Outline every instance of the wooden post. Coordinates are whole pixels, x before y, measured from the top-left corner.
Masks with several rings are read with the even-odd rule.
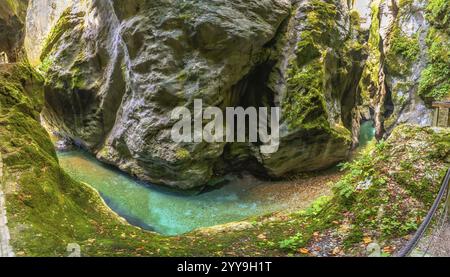
[[[442,101],[438,102],[433,102],[432,104],[433,109],[434,107],[433,116],[433,126],[438,127],[450,127],[450,101]]]
[[[449,117],[449,108],[443,108],[441,114],[442,114],[441,121],[441,127],[449,127],[448,123]]]
[[[439,108],[434,108],[433,111],[433,117],[432,126],[434,127],[438,126],[439,112]]]

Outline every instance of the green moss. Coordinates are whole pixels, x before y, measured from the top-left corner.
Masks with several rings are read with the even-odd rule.
[[[290,123],[291,128],[301,127],[307,129],[318,127],[324,127],[328,126],[328,123],[326,115],[326,105],[324,97],[322,93],[323,87],[322,89],[323,72],[322,65],[318,63],[311,63],[301,68],[294,68],[289,71],[288,86],[288,90],[295,93],[289,93],[286,98],[283,108],[285,117]]]
[[[418,34],[410,37],[403,33],[396,22],[390,35],[390,47],[386,55],[386,63],[387,71],[393,76],[403,76],[409,73],[414,62],[418,59],[420,52],[419,42],[418,39]]]
[[[67,30],[70,30],[77,26],[84,15],[84,13],[82,12],[75,14],[72,13],[72,9],[69,7],[62,13],[60,17],[55,26],[54,26],[44,42],[40,58],[43,62],[51,52],[54,47]]]
[[[191,156],[189,151],[183,148],[181,148],[176,151],[176,157],[181,160],[185,160],[190,158]]]
[[[49,57],[47,56],[38,67],[37,70],[38,70],[44,74],[46,74],[49,70],[53,64],[53,60]]]
[[[444,99],[450,97],[450,40],[448,36],[437,29],[431,27],[427,36],[427,40],[429,61],[428,65],[422,72],[419,82],[419,95],[428,102]]]
[[[360,94],[363,105],[369,105],[371,100],[371,96],[378,90],[378,85],[380,69],[381,66],[380,63],[381,58],[380,45],[381,38],[379,33],[380,23],[379,5],[379,1],[376,1],[371,4],[371,13],[372,15],[370,31],[368,42],[368,49],[369,55],[366,61],[365,67],[359,84]]]
[[[349,17],[350,15],[350,20],[351,24],[354,28],[359,29],[361,25],[361,17],[358,11],[354,9],[353,8],[350,12]]]
[[[340,38],[337,28],[336,22],[339,17],[336,5],[333,0],[324,1],[312,0],[305,8],[307,15],[306,25],[300,36],[296,51],[296,59],[292,60],[289,66],[287,80],[287,92],[286,97],[282,105],[283,115],[287,121],[289,128],[293,129],[297,128],[310,129],[322,129],[331,131],[328,120],[328,114],[325,97],[325,87],[324,89],[325,75],[324,61],[326,54],[327,47],[331,47],[335,49],[344,48],[344,43]]]
[[[431,22],[435,27],[442,30],[448,34],[450,34],[450,2],[447,0],[429,0],[426,10],[427,12],[427,20]]]

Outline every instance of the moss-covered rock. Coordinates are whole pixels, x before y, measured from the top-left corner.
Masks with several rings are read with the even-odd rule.
[[[350,8],[337,1],[317,1],[313,0],[296,5],[283,36],[275,47],[281,53],[271,74],[268,85],[274,96],[275,101],[280,103],[282,112],[281,145],[278,152],[270,155],[262,155],[264,166],[271,175],[278,176],[294,172],[323,169],[345,159],[352,145],[351,133],[353,112],[357,99],[356,85],[361,75],[365,56],[364,38],[359,27],[359,17],[353,16]]]
[[[342,167],[347,173],[336,185],[334,196],[318,199],[309,209],[288,215],[271,215],[250,219],[244,223],[197,231],[177,237],[165,237],[130,226],[110,211],[94,190],[73,180],[59,167],[54,148],[48,135],[39,123],[39,112],[43,104],[42,78],[27,65],[21,64],[0,72],[0,145],[4,177],[1,181],[2,189],[6,194],[6,205],[12,245],[17,256],[67,256],[66,248],[69,243],[80,244],[82,256],[212,256],[235,255],[256,256],[303,255],[307,253],[314,255],[367,255],[365,248],[368,238],[391,248],[384,248],[385,254],[393,253],[393,246],[400,247],[397,238],[414,231],[431,203],[439,187],[439,181],[450,162],[450,135],[446,129],[421,128],[407,125],[397,128],[386,142],[370,146],[358,159]],[[333,237],[333,249],[325,249],[320,253],[315,253],[315,243],[325,237]],[[180,158],[187,159],[187,151],[179,151]]]
[[[301,247],[304,253],[308,253],[312,255],[357,256],[369,255],[366,249],[369,243],[376,242],[381,246],[382,255],[391,255],[400,250],[405,243],[404,236],[414,233],[431,206],[440,188],[441,181],[449,167],[450,157],[449,145],[450,141],[449,131],[445,129],[435,129],[406,125],[401,125],[394,130],[388,140],[367,146],[358,158],[351,162],[342,165],[342,169],[348,173],[335,184],[334,195],[325,202],[321,200],[314,213],[310,214],[303,212],[299,214],[303,216],[301,226],[305,226],[304,230],[293,234],[288,238],[282,241],[282,246],[288,244],[293,248],[287,252],[296,252]],[[327,243],[321,244],[324,239]]]
[[[388,134],[399,124],[408,123],[424,126],[431,124],[431,111],[423,100],[419,91],[419,79],[428,61],[428,46],[426,42],[429,26],[425,17],[427,2],[422,0],[404,1],[389,1],[381,0],[372,2],[372,22],[369,40],[369,57],[360,83],[361,95],[361,107],[364,119],[374,119],[379,140]]]
[[[419,95],[429,103],[433,101],[446,99],[450,98],[450,32],[449,21],[450,5],[447,1],[431,0],[427,7],[427,19],[432,26],[429,31],[426,39],[426,43],[428,47],[428,54],[429,58],[427,67],[422,73],[419,82]]]
[[[278,177],[295,172],[322,169],[346,158],[351,145],[352,120],[357,91],[355,87],[361,73],[364,56],[363,35],[359,29],[360,19],[349,7],[337,0],[318,1],[312,0],[295,4],[290,18],[291,5],[285,0],[261,1],[234,0],[226,4],[197,1],[175,1],[172,6],[163,1],[150,2],[128,1],[126,7],[119,3],[82,2],[71,4],[47,24],[53,29],[46,33],[40,47],[41,69],[46,79],[46,108],[43,114],[49,124],[61,134],[97,154],[98,158],[146,181],[184,188],[205,185],[213,176],[225,174],[239,167],[239,163],[255,163],[255,172]],[[180,145],[172,142],[169,137],[173,121],[169,120],[172,109],[179,105],[191,107],[194,98],[202,98],[205,105],[224,106],[280,106],[283,111],[283,139],[279,152],[274,155],[261,155],[254,145],[248,145],[239,157],[230,157],[225,143],[205,144],[191,143]],[[189,151],[189,159],[179,154],[180,148]],[[37,20],[39,13],[30,12],[30,20]],[[291,160],[286,163],[280,160],[288,153]],[[317,140],[310,139],[313,135],[321,138]],[[231,164],[227,171],[223,164]]]

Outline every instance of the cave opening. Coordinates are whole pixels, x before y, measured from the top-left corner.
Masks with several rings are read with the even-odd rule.
[[[275,106],[275,93],[268,85],[269,77],[272,72],[276,62],[269,60],[258,65],[248,74],[232,87],[231,92],[226,98],[222,108],[231,107],[242,107],[245,109],[251,107],[259,108],[264,107],[270,108]],[[261,164],[256,157],[259,153],[257,152],[261,143],[258,138],[258,143],[243,143],[235,142],[226,144],[222,156],[222,160],[215,169],[216,175],[222,175],[230,172],[240,174],[243,167],[248,172],[259,178],[268,179],[270,178]],[[245,125],[249,127],[249,118],[247,115]],[[234,126],[237,126],[236,117]],[[248,141],[248,132],[245,139]]]

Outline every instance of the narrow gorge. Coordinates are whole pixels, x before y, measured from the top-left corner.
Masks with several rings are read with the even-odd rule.
[[[369,243],[377,242],[384,256],[396,255],[417,230],[439,191],[442,179],[450,165],[449,102],[450,98],[450,3],[446,0],[128,0],[0,0],[0,162],[3,166],[0,189],[12,250],[16,256],[65,256],[68,243],[77,243],[85,256],[369,256]],[[261,152],[262,137],[255,142],[175,142],[170,135],[177,121],[171,116],[175,108],[185,107],[195,116],[195,99],[202,99],[204,107],[233,108],[279,108],[279,148],[273,153]],[[251,126],[251,119],[245,119],[245,125]]]

